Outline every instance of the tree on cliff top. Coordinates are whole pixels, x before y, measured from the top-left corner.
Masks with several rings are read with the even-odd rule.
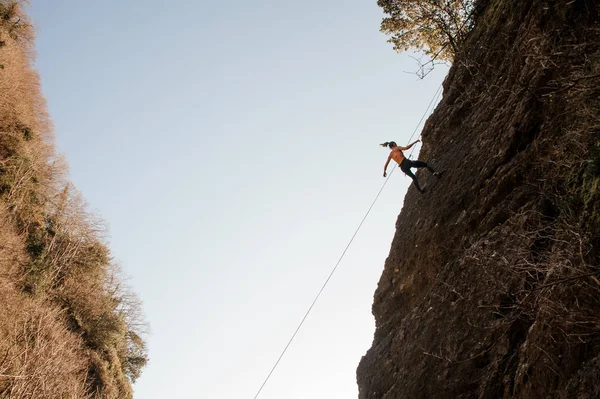
[[[451,61],[470,27],[470,17],[476,0],[378,0],[378,4],[388,16],[384,18],[381,24],[381,32],[392,36],[389,40],[393,45],[396,51],[405,51],[411,48],[423,51],[432,60],[438,60]]]

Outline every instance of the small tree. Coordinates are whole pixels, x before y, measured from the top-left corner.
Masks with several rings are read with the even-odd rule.
[[[381,24],[381,32],[392,36],[389,40],[393,45],[396,51],[405,51],[411,48],[423,51],[432,61],[437,60],[451,61],[470,27],[470,16],[476,0],[378,0],[378,4],[388,16],[384,18]]]

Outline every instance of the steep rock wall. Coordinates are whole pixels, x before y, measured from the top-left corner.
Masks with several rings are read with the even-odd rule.
[[[358,366],[359,399],[426,398],[493,398],[600,397],[600,261],[600,30],[596,0],[517,1],[489,0],[481,2],[475,25],[444,83],[444,97],[422,131],[423,147],[420,157],[446,172],[440,181],[425,172],[418,177],[428,186],[424,196],[411,187],[396,223],[396,234],[374,297],[373,311],[376,321],[375,341]]]

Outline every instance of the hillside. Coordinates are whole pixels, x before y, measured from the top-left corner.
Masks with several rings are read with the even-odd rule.
[[[52,127],[40,89],[38,76],[32,68],[33,56],[33,29],[18,1],[0,0],[0,304],[0,398],[22,399],[69,398],[91,398],[120,399],[132,397],[131,386],[148,360],[143,337],[145,326],[139,302],[133,293],[128,290],[107,246],[102,222],[87,210],[86,204],[68,179],[66,164],[55,152]]]
[[[420,157],[447,172],[439,181],[425,173],[418,175],[429,191],[421,196],[413,186],[408,190],[385,267],[374,296],[373,313],[377,324],[373,344],[361,361],[357,371],[360,399],[434,398],[600,398],[600,29],[597,0],[512,1],[480,0],[472,29],[458,52],[444,84],[444,97],[422,130],[423,146]]]

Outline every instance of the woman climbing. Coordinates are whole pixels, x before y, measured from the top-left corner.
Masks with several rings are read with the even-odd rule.
[[[416,176],[412,173],[411,168],[420,168],[424,167],[435,176],[439,178],[443,172],[437,172],[425,162],[420,160],[412,161],[406,158],[403,153],[403,150],[407,150],[420,141],[419,139],[405,147],[399,147],[394,141],[379,144],[384,147],[389,147],[391,151],[384,167],[383,177],[387,176],[386,171],[389,163],[392,159],[398,163],[401,170],[413,180],[414,184],[420,193],[424,193],[426,191],[420,187]]]

